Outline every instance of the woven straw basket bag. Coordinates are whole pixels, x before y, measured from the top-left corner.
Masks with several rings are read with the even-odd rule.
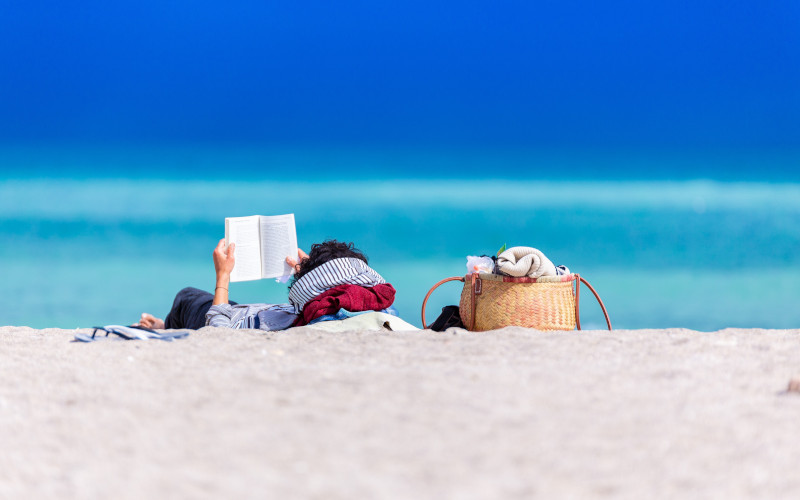
[[[463,277],[453,277],[440,281],[431,288],[422,303],[422,324],[426,329],[425,309],[427,301],[434,290],[444,283],[452,281],[462,281],[464,284],[459,305],[459,311],[462,322],[469,331],[484,331],[502,328],[508,326],[518,326],[542,330],[581,330],[579,311],[580,283],[584,284],[591,290],[601,307],[609,330],[611,330],[611,323],[604,304],[595,290],[588,282],[577,274],[549,277],[531,278],[525,277],[517,278],[492,274],[474,273]]]

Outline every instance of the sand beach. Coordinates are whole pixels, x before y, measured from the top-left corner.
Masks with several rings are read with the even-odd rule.
[[[317,499],[321,500],[800,499],[800,29],[800,2],[515,2],[489,5],[485,2],[134,2],[3,2],[0,6],[0,263],[0,500]],[[474,273],[479,257],[497,258],[476,269],[521,277],[574,273],[583,278],[575,310],[586,332],[545,332],[514,327],[484,333],[418,330],[459,300],[465,284],[448,280],[424,299],[437,282]],[[92,325],[132,324],[145,312],[165,320],[170,310],[206,326],[181,339],[73,341]],[[310,313],[373,312],[320,325],[272,332],[218,328],[233,325],[286,327],[296,309]],[[254,306],[232,311],[174,299],[187,286],[214,294],[213,302]],[[503,321],[528,309],[518,297]],[[333,297],[353,285],[350,307]],[[605,331],[604,309],[618,331]],[[390,306],[398,317],[375,316]],[[568,299],[567,286],[552,295]]]
[[[323,332],[307,327],[272,333],[204,328],[179,341],[107,341],[88,344],[71,342],[77,330],[1,327],[0,332],[0,498],[796,498],[800,493],[798,425],[800,394],[786,391],[789,381],[800,372],[800,330],[724,330],[710,333],[678,329],[548,333],[512,327],[492,332]]]

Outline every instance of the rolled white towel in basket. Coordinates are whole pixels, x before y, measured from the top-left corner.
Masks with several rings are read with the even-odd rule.
[[[521,277],[525,276],[535,278],[543,276],[555,276],[558,274],[555,266],[540,250],[530,247],[513,247],[506,250],[498,256],[497,261],[498,270],[503,274],[515,277]]]

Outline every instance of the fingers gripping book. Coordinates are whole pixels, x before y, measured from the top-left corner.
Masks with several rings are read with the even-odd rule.
[[[232,282],[236,282],[289,276],[295,270],[285,262],[286,256],[297,256],[297,241],[294,214],[273,216],[263,216],[233,217],[225,219],[225,244],[235,243],[235,264],[230,278]]]

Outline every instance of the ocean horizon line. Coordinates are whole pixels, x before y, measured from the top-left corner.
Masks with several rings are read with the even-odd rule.
[[[658,148],[590,148],[586,149],[480,146],[422,147],[296,146],[152,145],[148,146],[130,145],[81,146],[71,145],[0,144],[0,176],[5,179],[49,178],[106,179],[173,179],[194,176],[224,175],[228,172],[260,181],[278,177],[318,179],[326,182],[344,176],[370,180],[385,179],[422,179],[450,180],[462,178],[595,181],[600,180],[713,180],[723,182],[750,181],[781,182],[800,182],[800,149],[777,148],[732,150],[710,149],[681,150]]]
[[[445,187],[436,179],[352,180],[292,180],[262,181],[151,179],[72,179],[30,178],[26,179],[6,179],[0,186],[0,219],[31,217],[59,220],[80,219],[87,220],[122,217],[126,220],[163,220],[167,206],[170,220],[198,221],[218,219],[221,212],[231,216],[304,212],[328,206],[357,207],[412,208],[416,210],[439,207],[469,211],[488,209],[502,210],[545,209],[628,209],[671,210],[699,215],[721,210],[760,212],[771,210],[781,213],[800,211],[800,183],[732,182],[705,180],[651,181],[451,180]]]

